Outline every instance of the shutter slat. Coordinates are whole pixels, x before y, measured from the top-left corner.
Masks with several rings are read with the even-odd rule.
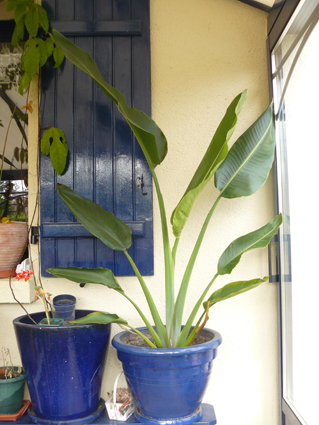
[[[136,36],[140,36],[142,33],[142,22],[138,20],[131,21],[55,21],[51,22],[51,26],[66,36]]]
[[[42,223],[42,238],[46,239],[59,238],[85,238],[87,237],[92,238],[91,233],[86,230],[84,226],[77,222],[75,223],[68,223],[61,222],[59,223]],[[141,238],[145,237],[145,231],[146,223],[142,221],[136,221],[132,222],[125,222],[131,229],[133,238]]]

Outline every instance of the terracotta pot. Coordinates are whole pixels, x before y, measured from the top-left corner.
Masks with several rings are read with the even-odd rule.
[[[12,222],[8,223],[0,223],[0,278],[3,278],[15,275],[15,268],[19,263],[23,255],[26,248],[28,235],[28,230],[26,222]]]

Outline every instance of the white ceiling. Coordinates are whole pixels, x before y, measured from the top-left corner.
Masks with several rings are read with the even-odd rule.
[[[269,11],[274,4],[279,2],[282,0],[238,0],[240,1],[254,7],[256,7],[262,10]]]
[[[276,0],[258,0],[258,2],[268,6],[271,7],[272,7],[275,1]]]

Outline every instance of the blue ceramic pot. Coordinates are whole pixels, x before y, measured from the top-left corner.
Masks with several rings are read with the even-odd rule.
[[[201,410],[200,406],[207,386],[212,367],[212,363],[217,354],[217,348],[221,342],[221,336],[218,332],[208,329],[204,330],[212,335],[211,340],[202,344],[189,347],[157,349],[131,346],[125,343],[129,335],[129,332],[122,332],[113,337],[112,344],[117,350],[119,360],[122,362],[125,377],[135,399],[137,407],[136,417],[140,422],[166,424],[189,424],[199,419],[201,415]],[[140,332],[147,328],[141,328]]]
[[[75,315],[76,299],[73,295],[66,294],[62,294],[54,297],[52,301],[54,310],[53,314],[54,318],[60,318],[64,320],[65,321],[70,321],[75,319]]]
[[[85,418],[95,414],[99,407],[101,384],[110,335],[110,325],[98,324],[86,324],[54,326],[40,325],[34,325],[27,315],[18,318],[13,321],[21,358],[32,403],[32,410],[34,417],[46,420],[50,423],[76,420],[76,423],[81,423],[80,417],[86,422],[90,422]],[[45,317],[43,312],[30,315],[37,323]],[[82,317],[92,312],[85,310],[76,310],[75,318]]]

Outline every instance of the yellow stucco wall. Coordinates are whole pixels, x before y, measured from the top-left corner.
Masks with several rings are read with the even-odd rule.
[[[267,14],[234,0],[151,0],[152,104],[154,118],[168,138],[169,152],[164,162],[157,170],[169,216],[184,191],[229,103],[241,91],[248,88],[248,97],[240,116],[233,142],[268,105],[266,34]],[[265,283],[257,289],[215,306],[211,311],[209,326],[222,334],[223,342],[219,349],[205,401],[214,404],[219,425],[278,425],[277,348],[276,284]],[[218,258],[227,245],[234,239],[265,224],[274,215],[272,181],[268,181],[266,185],[252,197],[233,200],[222,200],[217,210],[212,224],[203,243],[203,249],[190,286],[189,301],[197,299],[201,287],[211,279],[215,272]],[[41,279],[47,291],[54,294],[69,292],[77,297],[79,307],[115,311],[135,325],[141,325],[139,317],[121,297],[103,287],[87,285],[84,289],[60,279]],[[206,215],[211,195],[216,191],[211,184],[201,196],[184,231],[177,258],[177,281],[181,277],[195,238]],[[261,277],[268,274],[267,250],[259,250],[245,255],[231,277],[223,277],[217,282],[216,287],[231,281]],[[155,276],[145,278],[163,313],[164,299],[163,284],[164,280],[163,259],[158,209],[155,202],[154,212],[155,228]],[[4,304],[0,306],[0,344],[9,346],[16,361],[18,357],[11,320],[23,313],[18,305]],[[103,388],[103,397],[112,390],[113,381],[120,367],[113,349],[111,347]],[[145,306],[139,286],[133,278],[119,278],[121,285]],[[36,177],[34,165],[36,158],[31,152],[30,167],[31,197],[34,201]],[[30,312],[42,309],[41,303],[37,302],[27,306]],[[30,126],[31,137],[35,134],[36,122]],[[120,329],[113,326],[113,333]]]

